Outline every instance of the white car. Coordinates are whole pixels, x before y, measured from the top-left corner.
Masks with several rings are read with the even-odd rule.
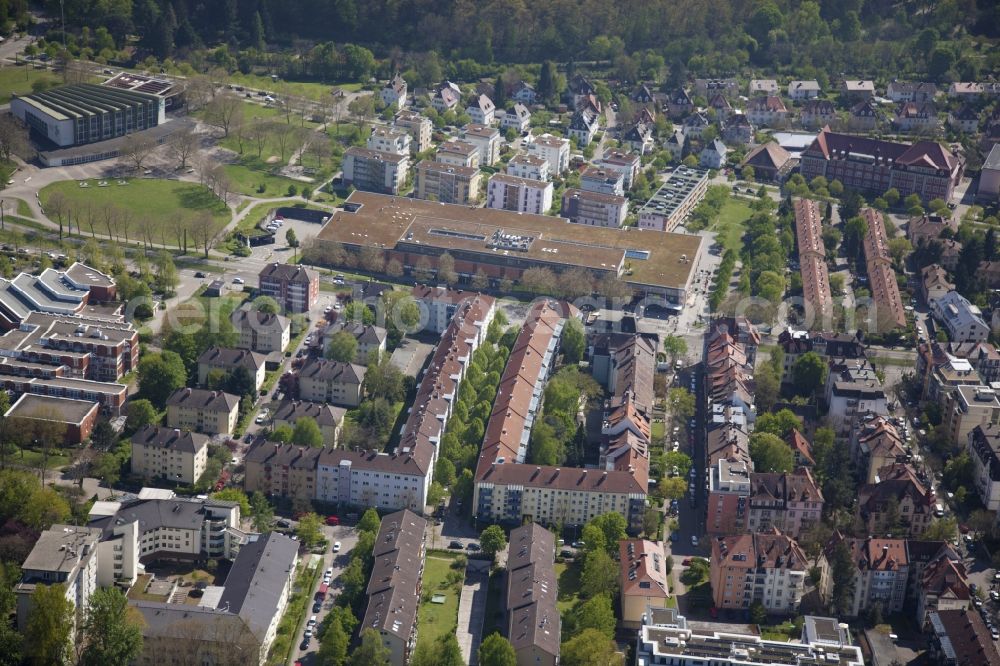
[[[334,570],[332,566],[325,571],[324,577],[332,577],[332,576]]]
[[[697,536],[693,535],[691,537],[691,545],[697,547],[699,542]]]
[[[232,281],[233,284],[241,284],[239,285],[245,284],[245,282],[243,278],[239,277],[234,277]]]
[[[335,553],[340,551],[342,546],[341,542],[337,541],[333,543],[333,547],[332,549]]]

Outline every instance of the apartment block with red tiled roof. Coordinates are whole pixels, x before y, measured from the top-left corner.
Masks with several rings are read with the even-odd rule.
[[[745,610],[758,601],[771,613],[796,614],[805,589],[805,577],[810,565],[805,554],[794,539],[774,530],[769,533],[759,533],[713,538],[710,565],[710,576],[714,606],[724,610]]]
[[[812,310],[806,312],[807,319],[811,316],[819,327],[828,329],[832,323],[833,305],[828,268],[826,263],[825,248],[822,238],[822,219],[817,201],[808,199],[796,199],[794,203],[796,234],[804,300]]]
[[[888,237],[886,233],[883,216],[880,212],[871,208],[866,208],[861,212],[868,228],[863,241],[863,248],[865,256],[870,291],[875,308],[873,323],[878,331],[886,331],[906,325],[906,317],[888,247]]]
[[[648,608],[666,608],[670,594],[663,542],[656,542],[643,539],[627,539],[619,541],[621,623],[624,628],[639,628]]]

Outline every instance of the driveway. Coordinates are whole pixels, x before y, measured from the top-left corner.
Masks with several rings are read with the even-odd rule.
[[[485,615],[490,565],[490,561],[473,559],[468,562],[465,579],[460,598],[456,634],[462,653],[464,662],[472,666],[476,666],[478,659],[478,649],[481,641]]]

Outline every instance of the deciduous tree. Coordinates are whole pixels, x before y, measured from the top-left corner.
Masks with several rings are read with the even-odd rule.
[[[130,606],[124,593],[116,587],[108,587],[95,590],[91,596],[84,626],[87,643],[83,651],[81,662],[85,666],[127,666],[141,654],[143,642],[142,629],[143,622],[141,614]]]
[[[32,606],[27,618],[24,637],[24,654],[33,664],[63,664],[69,656],[73,623],[73,604],[67,599],[65,585],[61,583],[50,585],[38,584],[32,595]]]

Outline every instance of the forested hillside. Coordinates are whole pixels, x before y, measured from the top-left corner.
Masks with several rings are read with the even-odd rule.
[[[1000,4],[993,0],[820,0],[611,0],[324,0],[65,0],[66,20],[78,48],[89,48],[96,55],[113,40],[115,49],[137,44],[140,56],[177,57],[197,48],[226,45],[231,61],[219,63],[244,69],[263,64],[263,50],[271,51],[271,68],[306,77],[327,78],[322,65],[287,61],[273,52],[309,52],[314,45],[332,42],[324,58],[344,62],[343,44],[361,44],[380,57],[413,62],[412,55],[434,51],[446,60],[472,59],[481,64],[538,62],[543,59],[612,61],[624,79],[637,77],[645,65],[657,65],[661,56],[674,77],[730,73],[749,67],[833,76],[845,71],[873,77],[925,75],[935,79],[974,78],[980,73],[1000,70],[1000,53],[982,41],[1000,36]],[[49,16],[59,17],[60,0],[46,0]],[[14,0],[0,0],[0,15],[18,3]],[[367,61],[352,69],[367,70]],[[103,42],[94,43],[99,30]]]

